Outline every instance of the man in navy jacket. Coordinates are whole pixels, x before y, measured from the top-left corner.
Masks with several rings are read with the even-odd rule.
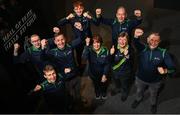
[[[132,20],[128,19],[127,16],[126,9],[122,6],[121,6],[117,9],[116,16],[114,19],[110,19],[102,17],[101,14],[101,10],[100,8],[96,9],[96,15],[98,22],[100,22],[107,25],[111,26],[112,30],[112,45],[115,45],[116,47],[117,43],[118,35],[122,32],[126,32],[130,35],[128,36],[132,37],[130,36],[133,29],[140,24],[141,24],[142,20],[141,16],[141,12],[140,10],[136,10],[135,9],[134,14],[136,18]]]
[[[81,23],[83,31],[83,33],[81,37],[82,42],[80,42],[78,46],[74,49],[76,49],[77,57],[77,61],[79,65],[78,66],[82,68],[80,68],[80,70],[83,69],[81,66],[82,66],[81,62],[81,58],[80,58],[82,54],[83,49],[85,45],[85,38],[87,37],[92,38],[92,35],[91,28],[90,24],[93,23],[96,25],[98,25],[98,23],[96,19],[97,18],[92,17],[88,12],[84,12],[84,6],[82,2],[78,1],[77,1],[73,3],[74,13],[70,13],[67,17],[63,18],[58,21],[58,26],[63,26],[67,24],[69,24],[73,27],[72,28],[74,34],[74,38],[77,39],[79,35],[79,31],[76,31],[76,27],[77,23]],[[55,26],[54,31],[58,30],[57,26],[56,28]]]
[[[137,90],[136,95],[137,93],[136,99],[132,104],[132,108],[136,108],[142,100],[144,91],[147,85],[148,86],[149,86],[150,95],[151,111],[152,113],[156,113],[157,109],[157,98],[158,90],[161,84],[161,81],[165,74],[172,75],[175,71],[175,66],[170,56],[166,50],[159,47],[158,46],[160,42],[160,37],[158,33],[152,33],[148,36],[147,41],[148,45],[145,45],[140,42],[139,37],[143,34],[143,30],[137,28],[135,31],[134,38],[133,42],[139,52],[139,61],[135,84],[136,84]]]

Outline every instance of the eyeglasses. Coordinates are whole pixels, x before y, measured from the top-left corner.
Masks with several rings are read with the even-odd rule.
[[[35,40],[31,41],[33,43],[41,42],[40,41],[40,39]]]

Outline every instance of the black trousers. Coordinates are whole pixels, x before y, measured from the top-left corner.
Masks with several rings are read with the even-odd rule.
[[[100,96],[106,96],[107,94],[108,81],[104,82],[101,82],[101,78],[89,77],[92,79],[95,91],[95,93],[97,97]]]
[[[113,80],[113,82],[115,86],[114,91],[117,93],[121,92],[121,95],[124,96],[128,96],[129,91],[132,78],[131,80],[132,76],[132,74],[130,73],[126,73],[128,74],[125,74],[121,76],[117,76],[115,75],[112,80]]]

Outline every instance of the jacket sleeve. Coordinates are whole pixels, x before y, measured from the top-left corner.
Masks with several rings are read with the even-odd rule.
[[[97,17],[97,22],[107,25],[112,26],[112,25],[114,21],[114,19],[111,19],[105,18],[101,16],[98,18]]]
[[[141,43],[141,42],[139,38],[133,38],[133,42],[137,50],[141,52],[142,51],[147,47],[145,44]]]
[[[48,47],[50,47],[50,48],[54,46],[55,46],[54,39],[55,38],[49,38],[47,39],[48,41]]]
[[[88,50],[90,50],[90,46],[85,46],[82,54],[82,59],[84,60],[88,60],[89,58],[90,51]]]
[[[168,71],[167,72],[168,76],[171,76],[169,77],[174,76],[175,72],[175,65],[171,57],[168,52],[165,52],[164,57],[164,62],[166,66]]]
[[[100,22],[101,21],[97,18],[92,16],[92,19],[89,19],[91,23],[92,22],[94,25],[99,26]]]
[[[110,64],[111,66],[110,61],[110,57],[108,56],[110,56],[108,52],[107,51],[107,56],[105,60],[105,65],[103,73],[104,76],[105,74],[107,77],[110,70]]]
[[[30,55],[28,51],[28,50],[24,52],[20,55],[16,56],[13,57],[13,60],[14,64],[21,63],[25,63],[25,62],[30,60]]]
[[[141,17],[137,17],[134,19],[130,20],[129,25],[130,23],[130,28],[133,29],[142,23],[142,18]]]
[[[57,22],[58,24],[58,26],[64,26],[66,24],[70,24],[70,20],[65,19],[67,18],[63,18],[61,19]]]
[[[77,30],[79,29],[74,29],[76,32],[77,33],[74,39],[73,38],[71,42],[70,43],[70,45],[73,47],[71,48],[75,48],[83,42],[82,39],[83,31]]]

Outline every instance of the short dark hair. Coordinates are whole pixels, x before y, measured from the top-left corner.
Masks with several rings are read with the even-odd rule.
[[[92,39],[93,41],[94,42],[103,43],[102,37],[98,34],[96,35],[94,35]]]
[[[78,6],[83,7],[84,7],[83,3],[80,1],[74,1],[73,6],[74,7],[80,7]]]
[[[121,32],[118,37],[118,38],[121,37],[127,37],[125,38],[129,39],[129,36],[127,32]]]
[[[46,65],[43,70],[43,72],[47,72],[50,71],[55,70],[53,66],[51,65]]]
[[[56,33],[54,34],[54,38],[55,38],[59,36],[64,36],[65,40],[66,39],[65,35],[63,33],[59,32],[60,33]]]

